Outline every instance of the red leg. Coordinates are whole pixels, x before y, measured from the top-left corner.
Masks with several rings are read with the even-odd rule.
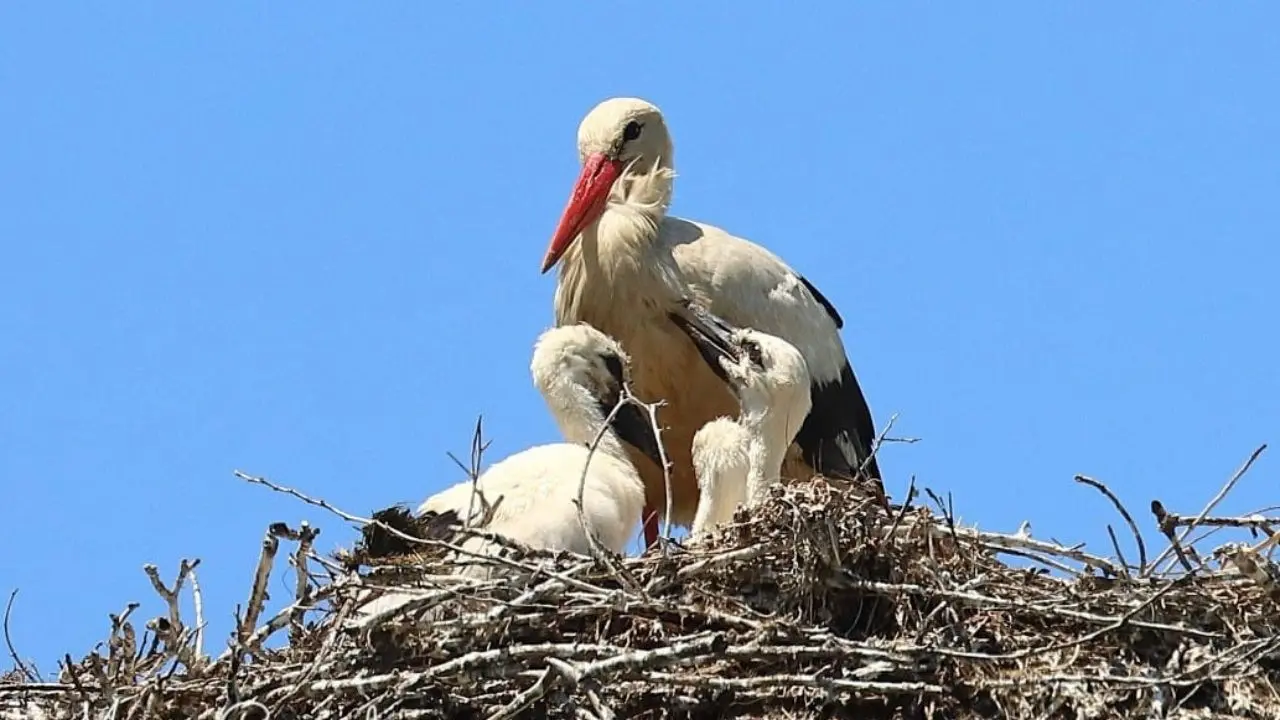
[[[651,510],[646,505],[643,515],[644,519],[643,528],[646,549],[652,547],[656,544],[658,537],[658,522],[656,512]]]

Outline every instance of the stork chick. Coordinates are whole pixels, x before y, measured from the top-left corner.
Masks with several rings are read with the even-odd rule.
[[[472,502],[473,484],[466,480],[427,499],[418,509],[419,514],[452,512],[475,523],[491,507],[490,517],[484,529],[532,548],[588,554],[591,546],[574,504],[586,466],[582,498],[585,524],[604,546],[621,553],[639,521],[644,501],[644,487],[626,451],[628,445],[644,457],[658,458],[657,442],[645,413],[634,404],[624,403],[606,424],[629,382],[628,357],[614,340],[588,325],[580,324],[549,329],[537,340],[531,364],[533,378],[566,442],[531,447],[497,462],[482,473],[473,485],[485,502]],[[462,547],[473,552],[497,551],[488,542],[471,537]],[[589,447],[599,434],[600,440],[593,453]]]
[[[737,421],[724,417],[713,420],[695,433],[691,451],[693,464],[698,476],[700,495],[690,535],[699,535],[722,523],[730,521],[738,505],[756,506],[766,498],[770,486],[781,481],[782,464],[787,451],[811,409],[810,375],[803,357],[795,346],[775,336],[748,329],[733,332],[730,342],[739,350],[736,359],[707,358],[723,369],[725,379],[738,398],[740,411]]]
[[[566,442],[532,447],[503,459],[483,472],[474,483],[464,481],[426,499],[417,510],[428,538],[453,541],[467,556],[455,558],[458,573],[480,579],[492,576],[492,565],[473,556],[491,557],[501,553],[502,545],[471,533],[460,539],[455,527],[468,517],[470,526],[535,549],[590,554],[591,546],[583,524],[607,548],[620,555],[640,519],[646,491],[627,454],[631,448],[655,463],[661,463],[657,442],[647,416],[631,401],[618,404],[629,387],[629,357],[613,339],[584,323],[549,329],[537,341],[531,364],[533,377]],[[704,324],[695,318],[680,324],[703,358],[727,379],[721,360],[736,364],[750,347],[746,343],[733,341],[730,329],[711,318]],[[413,595],[394,591],[360,604],[357,625],[365,626],[413,601]],[[575,504],[582,483],[583,518],[580,522]],[[593,454],[591,444],[600,439]]]
[[[674,179],[673,144],[662,114],[653,104],[634,98],[613,98],[594,107],[579,124],[577,141],[582,170],[546,252],[541,272],[560,264],[554,304],[557,325],[587,322],[616,339],[634,357],[635,389],[641,400],[666,399],[664,435],[671,459],[672,523],[689,526],[694,517],[700,492],[691,456],[693,435],[713,419],[735,413],[738,402],[717,371],[704,363],[678,322],[687,303],[737,326],[754,328],[793,343],[805,360],[811,375],[811,408],[796,434],[797,456],[784,471],[787,476],[821,474],[853,480],[863,466],[870,478],[881,478],[871,447],[875,435],[872,415],[848,360],[839,333],[844,320],[816,287],[767,249],[713,226],[667,215]],[[633,452],[632,457],[646,486],[647,510],[664,511],[666,498],[662,468]],[[646,522],[645,535],[651,545],[656,538],[657,522]]]

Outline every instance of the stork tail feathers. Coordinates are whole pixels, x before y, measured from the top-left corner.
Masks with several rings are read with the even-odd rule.
[[[881,472],[873,452],[876,434],[870,410],[851,367],[846,362],[838,380],[822,384],[815,383],[811,388],[812,408],[795,439],[807,464],[825,476],[856,482],[860,479],[870,481],[881,500],[885,503]]]

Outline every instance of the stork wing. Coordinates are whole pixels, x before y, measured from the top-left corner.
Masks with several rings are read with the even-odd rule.
[[[668,217],[661,228],[664,242],[668,243],[687,284],[698,297],[706,299],[709,312],[734,326],[749,327],[774,335],[794,344],[804,357],[812,377],[812,408],[796,438],[807,463],[825,474],[852,477],[863,462],[870,476],[880,478],[879,466],[871,456],[875,436],[874,423],[867,401],[855,377],[840,336],[843,320],[828,299],[813,285],[766,248],[709,225]]]

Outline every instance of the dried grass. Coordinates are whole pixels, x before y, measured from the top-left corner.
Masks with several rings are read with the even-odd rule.
[[[714,536],[628,558],[556,556],[513,548],[499,563],[514,574],[491,580],[467,579],[448,573],[439,517],[426,524],[392,508],[370,520],[354,553],[324,558],[311,549],[317,530],[273,525],[264,540],[260,571],[232,646],[221,657],[205,655],[198,634],[178,616],[176,594],[195,584],[194,563],[185,563],[172,590],[147,570],[171,610],[139,642],[127,610],[117,617],[105,651],[64,666],[57,682],[38,683],[18,669],[0,683],[0,718],[516,718],[743,717],[972,718],[1280,718],[1280,591],[1270,559],[1275,519],[1251,517],[1178,516],[1153,506],[1157,524],[1170,540],[1167,571],[1141,551],[1137,565],[1021,535],[1003,535],[957,526],[946,511],[911,505],[885,508],[815,481],[785,487]],[[264,586],[282,541],[292,544],[291,562],[329,575],[300,582],[292,606],[260,621]],[[1207,551],[1185,541],[1192,527],[1248,528],[1261,542]],[[353,610],[384,589],[407,594],[407,602],[380,616],[361,616]],[[291,638],[284,649],[264,649],[264,639],[287,629]],[[1081,478],[1113,499],[1136,534],[1136,521],[1101,483]],[[245,475],[251,481],[329,507],[294,491]],[[1020,555],[1021,568],[999,556]]]

